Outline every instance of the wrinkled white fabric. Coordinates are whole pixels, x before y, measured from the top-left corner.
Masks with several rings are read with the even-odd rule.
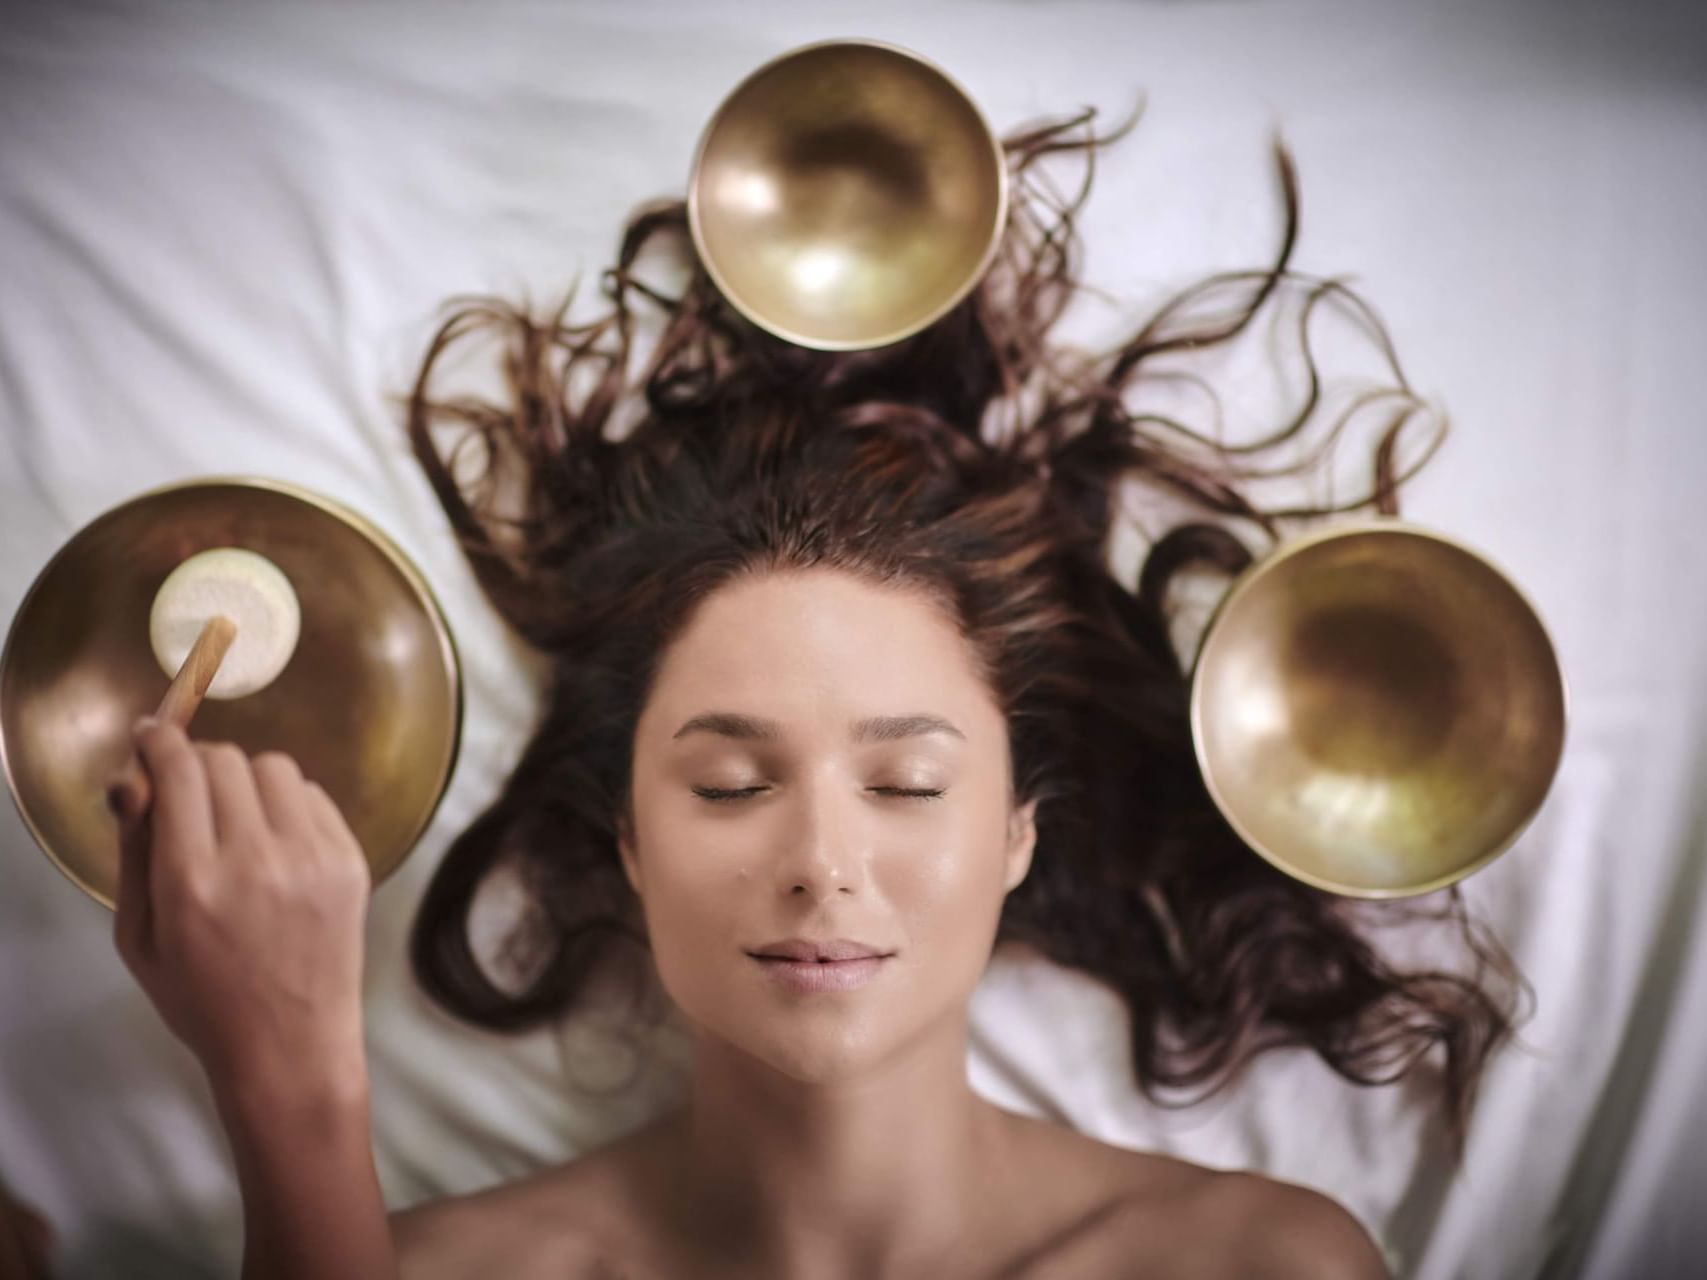
[[[678,1095],[687,1056],[679,1033],[636,1044],[594,1019],[512,1040],[463,1029],[428,1007],[407,978],[405,932],[437,856],[495,793],[531,724],[535,679],[482,598],[400,433],[397,405],[446,298],[475,291],[554,301],[580,270],[587,303],[635,203],[682,190],[698,132],[724,93],[758,63],[800,42],[846,33],[890,39],[933,57],[970,89],[998,129],[1095,103],[1110,123],[1148,92],[1144,123],[1100,161],[1083,229],[1086,274],[1121,304],[1075,310],[1063,335],[1109,342],[1170,291],[1213,271],[1266,263],[1279,217],[1268,147],[1277,128],[1294,148],[1303,184],[1300,270],[1353,276],[1389,322],[1410,380],[1452,414],[1453,436],[1406,497],[1406,513],[1481,548],[1523,585],[1553,632],[1571,688],[1569,743],[1552,795],[1515,848],[1465,885],[1536,984],[1537,1013],[1486,1083],[1461,1174],[1445,1167],[1427,1098],[1409,1088],[1357,1089],[1302,1054],[1268,1057],[1235,1092],[1187,1112],[1158,1111],[1131,1087],[1123,1009],[1094,983],[1012,955],[997,960],[975,1003],[971,1078],[990,1097],[1115,1141],[1272,1173],[1336,1195],[1376,1233],[1402,1273],[1427,1279],[1699,1275],[1701,1185],[1707,1185],[1707,965],[1701,796],[1707,792],[1707,430],[1707,300],[1707,51],[1703,21],[1686,4],[1022,3],[716,4],[379,2],[258,5],[10,5],[0,23],[0,618],[11,619],[36,572],[79,526],[142,489],[195,475],[250,473],[301,482],[366,513],[415,557],[448,608],[469,682],[463,759],[417,854],[375,896],[367,989],[379,1169],[392,1204],[478,1187],[590,1149],[641,1123]],[[197,1065],[165,1031],[112,952],[109,917],[41,858],[11,806],[0,806],[0,1175],[61,1224],[68,1277],[234,1275],[241,1234],[228,1156]],[[1229,408],[1260,422],[1269,391],[1240,382]]]

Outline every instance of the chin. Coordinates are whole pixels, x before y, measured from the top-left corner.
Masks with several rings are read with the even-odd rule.
[[[863,1075],[880,1056],[819,1046],[783,1046],[761,1055],[762,1060],[780,1074],[806,1085],[829,1085]]]
[[[738,1049],[782,1075],[805,1085],[827,1085],[858,1077],[889,1056],[890,1039],[873,1026],[804,1019],[779,1019],[761,1026],[747,1025],[719,1029],[720,1036]]]

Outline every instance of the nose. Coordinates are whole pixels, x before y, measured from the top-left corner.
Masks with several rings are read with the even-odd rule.
[[[845,798],[846,785],[827,779],[797,790],[792,802],[792,811],[778,834],[781,842],[775,864],[776,883],[784,895],[818,902],[833,896],[854,894],[862,888],[866,871],[865,841],[857,814]]]

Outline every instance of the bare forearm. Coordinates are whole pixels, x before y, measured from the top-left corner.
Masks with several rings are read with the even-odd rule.
[[[359,1085],[308,1092],[272,1089],[227,1093],[219,1102],[233,1149],[244,1207],[245,1236],[243,1280],[385,1280],[399,1276],[372,1154],[369,1107],[364,1075]]]

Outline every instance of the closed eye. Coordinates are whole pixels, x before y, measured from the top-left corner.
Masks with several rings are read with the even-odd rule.
[[[702,798],[715,803],[726,803],[741,800],[769,789],[765,787],[751,787],[739,789],[725,789],[694,786],[693,792]],[[941,797],[946,789],[878,787],[870,789],[881,795],[894,797],[927,800]]]
[[[696,786],[692,788],[695,794],[709,801],[723,803],[745,798],[765,789],[761,787],[753,787],[741,789],[723,789]]]

